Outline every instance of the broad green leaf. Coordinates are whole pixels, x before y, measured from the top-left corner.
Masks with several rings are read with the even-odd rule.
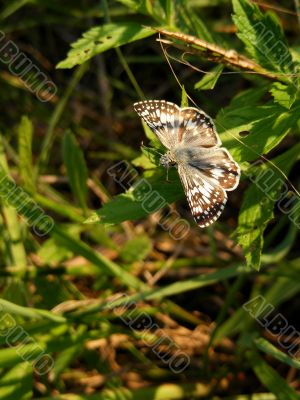
[[[286,354],[280,350],[271,343],[265,339],[261,337],[256,339],[255,338],[254,342],[258,349],[272,356],[276,359],[294,368],[300,369],[300,361],[297,360],[290,357]]]
[[[234,96],[230,103],[230,105],[223,110],[221,111],[223,112],[232,108],[240,108],[244,106],[252,106],[250,105],[257,107],[259,104],[259,100],[268,92],[269,88],[269,84],[264,84],[264,85],[257,87],[252,87],[252,88],[241,91]]]
[[[152,165],[156,166],[160,166],[159,161],[162,154],[158,151],[156,149],[144,146],[142,146],[141,149],[143,154],[151,161]]]
[[[144,169],[152,169],[156,167],[156,164],[151,161],[143,152],[142,154],[133,160],[132,159],[132,164],[136,167],[140,167]]]
[[[170,182],[166,182],[166,173],[164,169],[162,174],[156,173],[149,178],[143,178],[136,183],[133,187],[123,194],[116,196],[112,201],[107,203],[94,214],[93,222],[97,220],[103,223],[114,224],[129,220],[136,220],[167,206],[169,204],[183,197],[183,190],[174,170],[170,170],[169,174]]]
[[[248,52],[257,62],[268,70],[289,73],[294,73],[293,61],[284,35],[279,21],[275,14],[270,12],[262,13],[257,5],[245,0],[233,0],[233,7],[234,11],[233,20],[238,29],[238,36],[244,43]]]
[[[23,116],[21,120],[20,124],[18,128],[18,144],[19,162],[19,166],[21,178],[23,183],[26,190],[33,193],[35,190],[35,186],[33,180],[32,152],[32,142],[33,128],[32,123],[27,116]]]
[[[194,88],[198,90],[209,90],[214,89],[215,86],[219,78],[222,73],[224,66],[223,64],[219,64],[211,70],[207,72],[201,80],[194,85]]]
[[[94,27],[88,31],[84,33],[82,37],[71,45],[71,49],[68,54],[66,59],[60,62],[57,66],[57,68],[71,68],[76,65],[81,64],[98,54],[125,44],[131,42],[145,38],[155,33],[154,31],[147,27],[142,27],[139,23],[133,22],[119,22],[115,24],[113,23],[103,25],[98,27]]]
[[[282,106],[288,109],[290,109],[297,98],[298,90],[294,85],[286,85],[282,83],[278,82],[276,82],[272,84],[270,91],[274,98],[274,101],[278,103]]]
[[[263,360],[257,352],[253,350],[248,352],[248,359],[255,374],[262,384],[275,395],[278,400],[299,400],[300,396],[278,373]]]
[[[263,154],[267,153],[280,143],[282,139],[286,136],[292,127],[296,127],[297,123],[300,118],[300,104],[298,100],[289,111],[278,104],[274,104],[261,106],[245,105],[238,107],[231,105],[218,113],[216,120],[217,129],[220,134],[224,146],[228,148],[236,161],[240,163],[242,162],[255,160]],[[242,137],[238,134],[243,131],[248,131],[249,133],[246,137]]]
[[[133,263],[133,262],[142,260],[148,255],[152,248],[152,243],[148,236],[144,235],[142,235],[128,241],[123,247],[119,255],[120,255],[121,259],[127,263]]]
[[[259,269],[261,261],[261,255],[263,247],[263,234],[268,222],[272,219],[274,204],[283,195],[280,191],[285,182],[285,177],[278,171],[280,170],[287,174],[297,159],[300,149],[300,143],[273,160],[278,169],[269,164],[265,164],[261,167],[255,168],[253,172],[249,171],[245,172],[253,183],[247,190],[244,197],[239,216],[239,223],[236,232],[239,244],[243,247],[244,254],[246,258],[247,265],[255,269]]]
[[[141,149],[142,150],[142,154],[138,157],[132,161],[132,164],[137,167],[141,167],[145,169],[152,169],[157,167],[155,166],[159,166],[159,160],[161,156],[162,153],[161,153],[157,150],[153,148],[142,146]]]
[[[88,173],[82,150],[79,147],[74,136],[71,132],[66,132],[64,136],[63,143],[63,156],[64,162],[66,167],[70,185],[73,192],[74,197],[77,198],[80,205],[83,209],[87,208],[86,202],[87,194],[87,185]]]

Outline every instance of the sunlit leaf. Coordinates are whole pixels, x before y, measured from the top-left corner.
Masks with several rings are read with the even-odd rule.
[[[90,30],[84,33],[82,37],[71,45],[71,49],[68,54],[66,59],[60,62],[57,66],[57,68],[71,68],[76,65],[81,64],[98,54],[106,51],[112,48],[118,47],[127,43],[142,39],[151,35],[155,32],[149,28],[142,27],[139,23],[133,22],[120,22],[115,24],[111,23],[91,28]]]
[[[288,73],[293,73],[293,61],[284,35],[279,21],[276,15],[270,12],[263,13],[256,4],[248,2],[247,0],[233,0],[233,4],[234,12],[233,19],[238,29],[237,35],[244,43],[249,54],[260,64],[266,68],[273,71],[278,71]]]
[[[194,88],[198,90],[209,90],[214,89],[215,86],[218,80],[222,73],[224,67],[221,63],[211,70],[205,73],[205,74],[201,80],[194,85]]]

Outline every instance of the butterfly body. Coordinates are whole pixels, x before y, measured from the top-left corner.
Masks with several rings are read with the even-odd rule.
[[[190,162],[191,152],[190,148],[182,147],[175,148],[177,149],[167,151],[160,159],[160,164],[165,167],[176,166],[179,164],[184,164]]]
[[[162,100],[152,100],[139,102],[134,104],[135,111],[139,114],[167,149],[166,153],[160,157],[160,164],[165,167],[176,166],[193,216],[200,227],[207,227],[216,220],[223,211],[227,198],[226,191],[234,190],[239,183],[240,171],[238,164],[234,161],[227,149],[221,147],[221,141],[216,131],[213,121],[203,111],[193,107],[180,108],[176,104]]]

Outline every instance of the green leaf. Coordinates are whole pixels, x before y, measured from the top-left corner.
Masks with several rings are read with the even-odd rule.
[[[272,356],[276,359],[294,368],[300,369],[300,361],[299,361],[288,356],[288,355],[281,351],[277,348],[271,343],[265,339],[261,337],[256,339],[255,338],[254,342],[258,349]]]
[[[280,190],[285,181],[284,176],[276,169],[272,165],[264,164],[260,167],[246,172],[253,183],[247,190],[244,197],[239,216],[239,223],[236,232],[238,242],[243,248],[248,266],[258,270],[261,263],[261,255],[263,247],[263,234],[268,222],[273,218],[273,210],[275,201],[279,200],[281,195]],[[287,175],[297,158],[300,150],[300,143],[274,160],[274,164]]]
[[[249,351],[248,356],[251,366],[257,377],[266,388],[275,394],[278,400],[299,400],[300,396],[279,374],[264,361],[256,351]]]
[[[53,237],[45,241],[37,253],[43,262],[47,262],[48,265],[52,263],[58,263],[64,260],[69,258],[72,254],[69,250],[64,248],[65,247],[59,247]]]
[[[35,186],[33,180],[32,152],[32,144],[33,128],[32,123],[27,116],[23,116],[21,120],[20,124],[18,128],[18,148],[20,176],[24,185],[25,189],[32,193],[35,191]]]
[[[57,68],[71,68],[76,65],[81,64],[98,54],[131,42],[145,38],[155,33],[154,31],[147,27],[142,27],[139,23],[133,22],[119,22],[117,24],[112,23],[94,27],[83,34],[82,38],[81,38],[71,45],[71,49],[68,54],[66,59],[60,62],[57,66]]]
[[[156,149],[144,146],[143,145],[141,149],[143,154],[147,157],[154,167],[160,165],[159,162],[160,158],[162,154],[156,150]]]
[[[63,156],[64,162],[66,167],[70,185],[74,195],[77,198],[80,205],[83,209],[87,208],[86,202],[87,194],[87,185],[88,173],[86,165],[84,158],[83,153],[79,147],[74,136],[71,132],[66,132],[63,139]]]
[[[209,90],[214,89],[215,86],[219,78],[222,73],[224,66],[223,64],[219,64],[210,71],[206,73],[202,79],[193,86],[197,90]]]
[[[274,98],[274,101],[278,103],[282,106],[288,109],[290,109],[297,97],[298,92],[297,88],[293,85],[286,85],[282,83],[278,82],[276,82],[272,84],[270,91]]]
[[[184,85],[182,85],[182,91],[181,102],[181,106],[182,108],[187,107],[189,106],[188,101],[188,96],[185,89]]]
[[[144,235],[140,236],[132,239],[127,242],[123,247],[119,255],[120,255],[121,259],[127,263],[130,264],[136,261],[139,261],[144,259],[150,252],[152,248],[152,243],[148,236]]]
[[[159,1],[154,2],[150,0],[116,0],[119,2],[123,4],[137,13],[144,14],[152,17],[157,21],[163,24],[166,22],[166,15],[164,10]]]
[[[88,245],[82,241],[76,239],[71,235],[64,231],[59,227],[55,225],[52,232],[53,236],[63,245],[68,249],[75,254],[80,255],[85,258],[99,269],[100,272],[105,275],[117,277],[121,282],[131,288],[140,289],[143,284],[134,276],[128,273],[117,264],[113,262],[101,254],[95,251]],[[1,305],[1,299],[0,302]]]
[[[139,157],[138,157],[132,161],[132,164],[137,167],[141,167],[145,169],[153,169],[160,165],[159,162],[160,158],[162,154],[157,150],[153,148],[152,148],[144,146],[141,147],[142,153]]]
[[[182,33],[187,33],[193,35],[211,43],[217,43],[218,39],[217,34],[215,34],[214,30],[210,29],[199,16],[203,13],[196,8],[204,6],[203,1],[199,2],[190,2],[183,0],[180,1],[176,1],[177,21],[177,26]]]
[[[132,164],[136,167],[140,167],[144,169],[152,169],[156,167],[156,165],[155,163],[151,161],[147,155],[142,153],[141,155],[132,160]]]
[[[294,73],[293,61],[284,35],[278,19],[275,14],[268,12],[263,14],[257,5],[245,0],[233,0],[233,7],[234,11],[233,20],[238,29],[238,36],[244,43],[249,54],[262,66],[269,70],[290,73]]]
[[[298,100],[289,111],[277,104],[266,105],[262,106],[244,105],[236,108],[236,104],[232,104],[228,107],[218,113],[216,120],[217,129],[220,134],[224,146],[228,148],[237,162],[242,162],[255,160],[263,154],[267,153],[280,143],[283,138],[285,137],[292,127],[296,127],[300,116],[300,104]],[[249,131],[249,135],[242,137],[238,134],[243,131]]]
[[[10,319],[14,320],[12,316],[18,316],[26,318],[41,319],[45,318],[58,323],[65,322],[65,318],[60,316],[49,311],[20,306],[3,299],[0,299],[0,306],[1,312],[9,314]],[[1,328],[3,329],[3,325]]]
[[[78,358],[84,346],[84,341],[80,342],[73,345],[71,345],[66,348],[59,353],[55,360],[55,363],[52,370],[51,371],[51,378],[53,381],[57,381],[57,380],[64,371],[64,370],[68,369],[71,363]]]
[[[21,400],[27,400],[32,399],[33,393],[33,378],[32,367],[29,362],[21,362],[18,360],[17,364],[7,372],[3,375],[0,381],[0,398],[7,400],[14,400],[16,399]],[[17,350],[14,351],[17,353]]]
[[[117,196],[110,202],[107,203],[93,215],[93,221],[97,220],[103,223],[114,224],[129,220],[136,220],[165,207],[169,204],[183,197],[183,190],[174,170],[170,170],[169,175],[171,182],[166,182],[166,178],[165,169],[163,174],[156,173],[149,178],[148,179],[144,178],[140,180],[131,188],[125,193]]]

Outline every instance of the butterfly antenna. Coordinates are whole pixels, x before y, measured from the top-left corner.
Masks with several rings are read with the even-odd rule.
[[[249,146],[243,142],[238,138],[229,132],[227,131],[228,134],[236,140],[242,145],[247,148],[254,153],[259,157],[263,159],[268,163],[273,166],[273,168],[279,172],[286,180],[297,195],[300,199],[300,194],[298,191],[288,178],[286,174],[273,162],[265,157],[254,150]],[[171,71],[176,81],[181,89],[182,90],[183,90],[183,86],[180,82],[176,74],[168,57],[168,54],[162,43],[160,33],[158,33],[159,37],[159,41],[162,51]],[[198,109],[200,108],[190,95],[187,92],[186,94],[188,98]],[[226,129],[223,125],[222,127],[226,130]],[[205,71],[200,71],[203,72]]]

